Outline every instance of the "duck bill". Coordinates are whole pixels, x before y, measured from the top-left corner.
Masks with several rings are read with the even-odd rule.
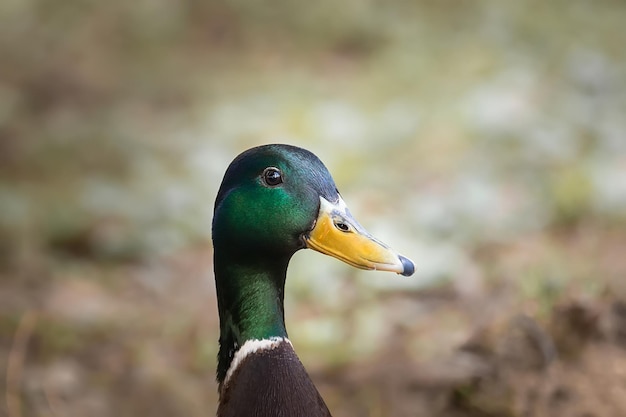
[[[352,217],[341,197],[337,203],[332,203],[320,196],[321,203],[318,217],[313,228],[304,238],[307,247],[341,260],[359,269],[388,271],[397,273],[408,277],[414,273],[414,263],[407,258],[397,253],[389,247],[372,236]]]

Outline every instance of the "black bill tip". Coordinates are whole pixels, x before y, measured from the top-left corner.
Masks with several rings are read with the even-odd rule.
[[[400,274],[407,277],[413,275],[415,271],[415,267],[413,262],[407,258],[401,255],[398,255],[403,266],[403,272]]]

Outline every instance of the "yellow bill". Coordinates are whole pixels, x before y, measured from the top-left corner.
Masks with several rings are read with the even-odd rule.
[[[307,247],[328,255],[332,256],[360,269],[389,271],[408,276],[413,275],[415,268],[413,262],[407,258],[397,253],[389,247],[372,236],[355,220],[349,212],[340,196],[338,202],[333,204],[320,196],[321,203],[318,217],[313,229],[304,237]]]

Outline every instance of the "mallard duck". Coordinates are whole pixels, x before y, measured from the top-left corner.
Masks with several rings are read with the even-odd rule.
[[[389,271],[408,276],[414,273],[414,264],[369,234],[351,215],[326,167],[312,152],[294,146],[273,144],[252,148],[237,156],[227,169],[216,198],[212,228],[215,278],[220,322],[220,331],[217,376],[219,394],[218,417],[268,417],[272,416],[305,417],[331,416],[328,409],[295,352],[285,327],[283,299],[287,268],[292,255],[300,249],[309,248],[334,257],[360,269]]]

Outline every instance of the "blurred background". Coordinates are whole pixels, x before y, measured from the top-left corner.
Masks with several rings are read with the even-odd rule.
[[[360,271],[308,250],[294,256],[287,284],[286,307],[289,336],[335,416],[530,416],[606,417],[626,414],[626,3],[619,1],[377,1],[258,2],[242,0],[61,1],[5,0],[0,3],[0,263],[0,416],[214,416],[218,320],[214,290],[210,228],[215,194],[228,163],[243,150],[262,143],[285,142],[311,149],[327,164],[352,212],[372,233],[415,261],[418,270],[412,278]]]

